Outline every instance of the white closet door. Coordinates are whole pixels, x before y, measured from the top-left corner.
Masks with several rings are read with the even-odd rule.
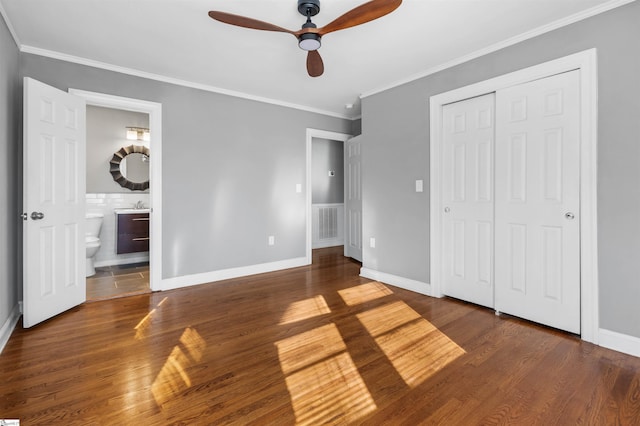
[[[572,71],[498,91],[496,95],[495,242],[495,310],[575,333],[580,333],[580,214],[579,209],[580,159],[579,71]]]
[[[494,207],[493,158],[494,136],[494,94],[488,94],[483,96],[447,105],[443,108],[443,171],[442,198],[444,209],[442,213],[443,235],[443,287],[444,294],[492,308],[494,301],[493,278],[493,211]]]

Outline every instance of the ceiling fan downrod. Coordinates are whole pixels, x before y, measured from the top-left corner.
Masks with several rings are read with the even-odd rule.
[[[320,7],[319,0],[298,0],[298,9],[300,13],[306,16],[307,20],[302,26],[302,29],[317,28],[317,26],[311,21],[311,17],[316,15],[319,13]],[[301,49],[307,51],[314,51],[320,48],[321,44],[321,36],[315,32],[301,33],[298,38],[299,42],[298,44]]]

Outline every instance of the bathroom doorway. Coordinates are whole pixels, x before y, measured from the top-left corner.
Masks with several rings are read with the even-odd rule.
[[[150,240],[149,225],[150,187],[149,165],[152,158],[152,142],[149,127],[149,114],[140,112],[90,105],[86,105],[86,112],[86,252],[86,295],[88,301],[106,299],[150,292],[149,277],[149,244]],[[136,230],[136,234],[125,228],[128,224]]]
[[[160,203],[161,185],[161,104],[72,89],[70,93],[85,99],[87,106],[87,186],[86,205],[87,213],[102,214],[102,223],[99,233],[100,247],[93,263],[93,271],[87,271],[87,301],[101,300],[151,292],[160,289],[161,217]],[[121,241],[117,236],[118,223],[123,230],[122,217],[133,217],[135,232],[146,232],[146,235],[134,235],[134,246],[123,251]],[[140,174],[143,169],[147,169],[146,181]]]

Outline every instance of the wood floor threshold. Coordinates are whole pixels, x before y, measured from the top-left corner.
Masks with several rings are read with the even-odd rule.
[[[0,356],[0,419],[20,419],[22,425],[312,425],[325,424],[404,425],[640,425],[640,359],[581,341],[578,337],[453,299],[435,299],[358,276],[361,264],[342,256],[342,247],[314,250],[311,266],[162,292],[149,293],[82,305],[28,330],[18,326]]]

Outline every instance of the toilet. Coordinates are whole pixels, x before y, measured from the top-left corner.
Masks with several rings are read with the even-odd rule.
[[[87,213],[86,216],[85,244],[86,250],[86,277],[95,275],[94,258],[100,247],[101,243],[99,237],[101,228],[103,221],[103,214],[97,213]]]

